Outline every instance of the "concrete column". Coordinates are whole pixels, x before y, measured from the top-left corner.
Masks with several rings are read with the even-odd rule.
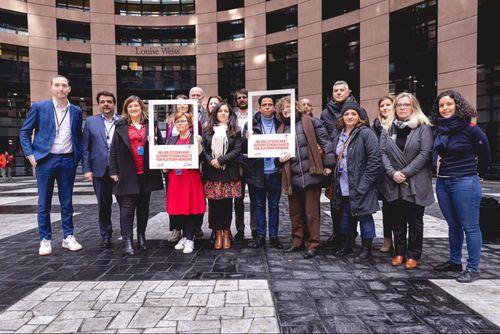
[[[308,0],[298,3],[298,82],[299,98],[306,98],[310,99],[314,107],[314,111],[315,115],[320,115],[322,108],[322,22],[321,0]]]
[[[367,111],[372,121],[378,112],[378,107],[377,103],[380,97],[388,93],[389,89],[389,0],[376,1],[372,0],[360,0],[360,103]]]
[[[437,47],[438,59],[437,69],[438,75],[438,93],[448,89],[454,89],[458,91],[474,106],[476,106],[477,94],[477,26],[478,0],[440,0],[438,4],[438,43]]]
[[[196,27],[196,65],[197,85],[203,89],[206,97],[218,94],[218,65],[217,42],[217,17],[216,0],[196,1],[197,26]]]
[[[51,78],[57,74],[58,70],[57,47],[57,33],[55,7],[55,0],[28,0],[27,5],[28,27],[29,36],[28,41],[29,53],[30,63],[29,61],[30,77],[30,91],[31,103],[46,99],[50,97],[49,87]]]
[[[267,89],[267,72],[266,27],[266,4],[265,0],[245,0],[245,81],[246,89],[250,91],[263,90]]]
[[[114,5],[114,0],[90,0],[90,6],[91,10],[90,17],[91,39],[91,56],[92,92],[93,114],[99,113],[95,99],[98,92],[104,90],[111,91],[116,97],[117,92],[116,73],[115,38]],[[118,112],[122,106],[117,106]]]

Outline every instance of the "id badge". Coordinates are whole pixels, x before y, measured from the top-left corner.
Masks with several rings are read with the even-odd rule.
[[[182,169],[176,169],[175,171],[176,175],[180,175],[178,176],[182,175]]]
[[[137,150],[137,154],[140,156],[143,156],[144,154],[144,146],[138,146]]]

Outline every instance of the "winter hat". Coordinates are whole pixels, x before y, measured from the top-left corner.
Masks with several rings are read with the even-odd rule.
[[[346,101],[342,107],[341,114],[342,117],[346,111],[349,110],[355,110],[358,114],[360,118],[361,119],[367,121],[368,121],[368,116],[365,110],[357,103],[353,101]]]

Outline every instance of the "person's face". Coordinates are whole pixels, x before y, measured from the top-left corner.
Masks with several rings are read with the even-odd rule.
[[[189,108],[189,105],[185,104],[178,104],[176,109],[178,113],[179,112],[188,112]]]
[[[349,91],[347,86],[340,84],[342,85],[337,85],[333,87],[333,91],[332,94],[335,102],[341,104],[339,103],[343,103],[346,100],[349,95]]]
[[[222,105],[224,106],[221,106],[217,114],[217,119],[218,123],[227,123],[227,122],[229,118],[229,109],[226,105]]]
[[[71,88],[67,79],[62,77],[57,77],[52,80],[52,82],[50,88],[51,93],[55,98],[60,99],[66,99],[68,95],[71,91]]]
[[[392,101],[389,99],[385,99],[381,101],[379,105],[379,113],[382,118],[385,119],[388,117],[391,111],[392,105]]]
[[[356,110],[349,109],[344,113],[343,117],[344,125],[345,123],[346,127],[352,128],[353,127],[357,124],[359,120],[359,116]]]
[[[289,118],[291,114],[291,107],[290,103],[285,103],[284,102],[283,107],[282,113],[284,118]]]
[[[241,109],[247,109],[248,105],[248,99],[247,95],[238,93],[236,95],[236,102],[237,106]]]
[[[198,100],[198,106],[200,109],[204,96],[204,94],[202,90],[198,88],[194,88],[196,89],[191,89],[189,96],[190,99],[194,99]]]
[[[396,114],[399,120],[406,120],[411,116],[412,112],[411,100],[407,97],[401,97],[396,103]]]
[[[178,118],[175,122],[175,126],[178,132],[180,133],[184,133],[189,130],[190,125],[185,115],[181,116],[183,117]]]
[[[141,105],[136,101],[132,101],[127,107],[127,112],[131,118],[135,118],[137,119],[141,117],[142,111]]]
[[[100,96],[98,106],[99,104],[99,108],[102,114],[107,115],[114,114],[115,107],[115,103],[113,102],[113,98],[109,96]]]
[[[209,101],[208,106],[208,110],[209,114],[211,114],[217,105],[217,104],[221,102],[216,98],[211,98]]]
[[[312,113],[313,109],[313,107],[311,101],[308,99],[304,98],[299,101],[300,105],[300,109],[302,113],[304,113],[308,114]]]
[[[260,105],[260,113],[265,117],[270,117],[274,114],[275,110],[275,106],[273,100],[270,98],[263,98]]]
[[[453,116],[455,114],[456,110],[456,105],[455,100],[448,96],[444,96],[439,100],[439,104],[438,106],[440,115],[444,118],[449,118]]]

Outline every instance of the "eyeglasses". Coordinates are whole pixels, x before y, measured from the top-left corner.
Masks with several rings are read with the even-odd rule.
[[[405,109],[410,107],[412,105],[408,103],[399,103],[395,105],[397,106],[396,107],[401,109]]]
[[[174,122],[176,123],[174,124],[181,124],[188,123],[188,121],[186,120],[178,120]]]

